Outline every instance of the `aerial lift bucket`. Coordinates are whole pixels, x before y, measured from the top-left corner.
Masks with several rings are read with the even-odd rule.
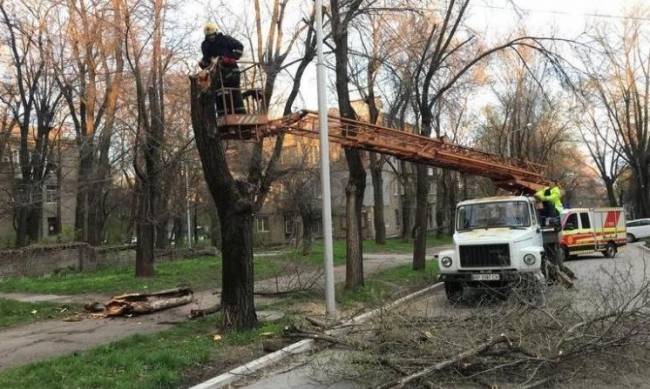
[[[224,77],[228,77],[229,73],[233,69],[223,68],[220,61],[216,61],[209,67],[200,72],[198,76],[199,84],[202,90],[209,90],[214,94],[217,107],[217,129],[222,139],[251,140],[259,140],[259,129],[268,125],[268,105],[266,101],[263,86],[263,73],[256,63],[238,62],[246,66],[238,70],[241,81],[239,87],[229,87]]]

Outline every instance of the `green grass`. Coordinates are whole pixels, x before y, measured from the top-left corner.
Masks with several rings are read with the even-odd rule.
[[[87,273],[73,272],[67,272],[38,277],[16,277],[4,279],[0,279],[0,292],[20,292],[66,294],[80,294],[89,293],[110,294],[114,295],[126,292],[137,292],[157,290],[175,287],[181,285],[188,285],[197,290],[218,287],[221,281],[221,259],[213,257],[201,257],[190,259],[157,263],[155,277],[146,279],[141,279],[134,277],[134,267],[109,268]],[[255,274],[258,279],[267,278],[281,271],[283,262],[279,260],[269,260],[269,258],[255,259]]]
[[[53,318],[61,318],[72,315],[76,311],[77,307],[72,306],[68,304],[59,304],[43,302],[35,303],[22,302],[13,300],[8,300],[0,298],[0,328],[3,328],[19,324],[27,324],[38,321]]]
[[[343,285],[339,285],[337,292],[337,296],[339,303],[345,306],[357,305],[359,303],[369,306],[380,305],[389,300],[396,298],[396,294],[403,294],[426,286],[437,282],[438,264],[437,260],[431,260],[426,262],[426,267],[424,271],[414,271],[411,264],[403,265],[386,269],[376,273],[371,276],[366,278],[364,287],[353,290],[344,289]]]
[[[188,385],[188,373],[199,371],[205,367],[213,367],[224,363],[224,359],[233,360],[238,347],[253,344],[262,338],[261,333],[279,333],[286,322],[264,323],[256,330],[223,334],[221,340],[216,343],[213,339],[217,317],[213,316],[205,319],[183,323],[171,329],[154,334],[131,336],[116,342],[89,350],[8,370],[0,373],[0,388],[7,388],[176,388]]]
[[[363,245],[363,253],[391,253],[408,254],[413,252],[413,241],[404,242],[399,238],[392,238],[387,240],[385,245],[377,245],[374,240],[364,240]],[[322,240],[314,243],[310,255],[303,257],[299,251],[292,254],[294,258],[304,258],[308,263],[321,266],[323,259],[323,247]],[[344,240],[336,240],[333,244],[333,256],[335,265],[341,265],[345,264],[346,250],[346,245]],[[451,236],[445,236],[437,237],[434,235],[427,236],[427,247],[431,247],[451,244]]]

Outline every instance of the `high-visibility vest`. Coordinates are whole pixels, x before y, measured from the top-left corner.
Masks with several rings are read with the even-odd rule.
[[[552,188],[548,187],[542,189],[535,193],[535,197],[541,201],[545,202],[549,202],[555,207],[557,211],[561,213],[563,210],[563,206],[561,200],[561,191],[559,187],[553,186]],[[546,196],[545,192],[550,188],[550,194]]]

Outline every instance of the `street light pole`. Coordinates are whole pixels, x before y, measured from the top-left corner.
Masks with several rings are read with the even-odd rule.
[[[333,261],[332,215],[331,206],[330,168],[329,155],[328,122],[327,102],[326,97],[325,67],[323,49],[322,0],[315,0],[315,20],[317,40],[317,81],[318,103],[320,135],[321,179],[322,201],[322,215],[324,250],[325,286],[326,308],[326,312],[329,317],[334,318],[336,314]]]
[[[187,234],[188,248],[192,249],[192,244],[191,221],[190,205],[189,192],[189,171],[187,161],[184,162],[185,172],[185,186],[186,194],[185,192],[186,202],[186,207],[187,229]]]

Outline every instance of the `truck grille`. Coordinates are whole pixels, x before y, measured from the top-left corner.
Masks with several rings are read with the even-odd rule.
[[[494,244],[492,245],[472,245],[460,246],[460,263],[461,267],[481,267],[504,266],[510,266],[510,261],[509,244]]]

